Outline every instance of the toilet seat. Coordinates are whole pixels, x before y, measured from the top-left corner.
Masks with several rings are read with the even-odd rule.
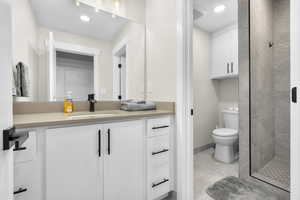
[[[238,131],[234,129],[224,128],[221,128],[213,130],[213,135],[221,137],[229,137],[236,136],[238,133]]]

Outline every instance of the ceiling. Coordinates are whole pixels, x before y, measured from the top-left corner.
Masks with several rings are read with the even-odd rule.
[[[194,0],[194,25],[208,32],[214,32],[220,29],[232,24],[237,23],[238,15],[238,0]],[[222,4],[226,6],[226,8],[223,12],[219,13],[215,13],[214,10],[215,7]]]
[[[105,40],[112,40],[118,32],[120,32],[123,26],[128,23],[128,20],[120,17],[113,18],[112,15],[106,12],[100,11],[97,14],[94,9],[85,5],[81,5],[77,7],[74,0],[29,0],[30,2],[36,18],[39,25],[52,29],[81,35],[98,39]],[[86,15],[90,17],[90,22],[83,22],[79,19],[81,15]]]

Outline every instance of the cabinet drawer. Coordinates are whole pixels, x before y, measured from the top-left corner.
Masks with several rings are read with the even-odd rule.
[[[24,162],[32,161],[35,159],[36,155],[36,133],[34,132],[29,132],[29,136],[27,140],[18,148],[14,147],[14,160],[15,164],[21,163]]]
[[[38,194],[38,188],[35,188],[35,183],[37,182],[36,178],[38,173],[34,168],[32,162],[27,162],[23,163],[20,163],[14,167],[14,199],[17,200],[34,200],[39,199]]]
[[[156,168],[163,165],[169,165],[170,161],[170,143],[169,134],[168,134],[161,136],[157,137],[153,137],[148,139],[148,156],[149,168],[155,170],[155,168]]]
[[[151,119],[147,120],[147,136],[150,137],[164,135],[169,133],[170,131],[171,122],[170,117],[163,117],[159,118]]]
[[[150,175],[148,184],[149,190],[148,188],[150,198],[148,199],[155,199],[170,192],[171,186],[170,173],[169,166],[164,166],[160,167],[148,174]]]

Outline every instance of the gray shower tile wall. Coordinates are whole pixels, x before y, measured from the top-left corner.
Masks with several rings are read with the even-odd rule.
[[[250,138],[249,129],[250,114],[249,109],[250,108],[249,103],[250,103],[249,98],[249,87],[250,89],[249,80],[249,67],[250,63],[249,52],[249,17],[249,0],[238,0],[238,7],[239,10],[238,15],[238,23],[239,29],[238,27],[239,51],[239,154],[240,152],[239,161],[239,176],[242,178],[249,178],[250,172],[250,167],[249,150],[250,152],[249,142]]]
[[[273,61],[274,59],[273,68],[273,89],[274,109],[275,131],[275,141],[276,139],[275,153],[276,157],[283,161],[285,161],[289,163],[290,159],[290,97],[289,93],[290,89],[290,22],[290,0],[274,0],[273,7],[274,18],[273,23],[273,39],[274,43],[273,52]]]

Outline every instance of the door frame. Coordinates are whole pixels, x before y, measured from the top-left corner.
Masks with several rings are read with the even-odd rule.
[[[193,51],[192,45],[193,39],[193,0],[176,0],[177,8],[177,63],[176,108],[176,131],[177,150],[176,154],[177,174],[177,200],[193,200],[193,117],[191,114],[191,110],[193,107],[193,88],[192,79]]]
[[[77,54],[91,56],[93,57],[93,62],[94,68],[93,67],[94,74],[93,72],[94,78],[94,88],[95,98],[96,100],[100,100],[100,89],[99,74],[100,70],[99,63],[99,54],[100,56],[101,52],[99,49],[87,47],[75,44],[57,41],[54,40],[53,32],[49,32],[49,37],[48,46],[50,47],[49,58],[49,100],[51,101],[55,101],[56,85],[56,73],[56,54],[55,56],[56,51],[60,51],[64,52]]]
[[[118,70],[119,58],[121,58],[115,55],[123,48],[127,49],[126,50],[126,54],[128,53],[128,39],[126,38],[116,44],[112,51],[113,69],[112,67],[113,79],[113,100],[115,100],[119,101],[118,97],[120,89],[125,93],[123,94],[122,95],[122,100],[126,100],[128,96],[128,89],[127,84],[128,86],[127,71],[128,61],[128,57],[126,56],[126,59],[125,68],[121,69],[121,76],[126,78],[125,79],[123,82],[122,80],[123,86],[125,82],[125,88],[123,91],[119,84],[120,83],[119,76],[119,68]]]
[[[291,198],[292,200],[296,199],[300,199],[300,170],[299,172],[300,166],[300,160],[299,156],[300,148],[300,134],[299,136],[300,128],[299,120],[300,118],[300,100],[299,96],[300,82],[300,68],[299,70],[300,62],[300,11],[300,4],[299,0],[291,0],[290,5],[290,28],[291,32],[290,34],[291,42],[290,40],[291,45],[290,50],[291,69],[290,73],[291,81],[291,87],[298,87],[298,97],[297,95],[298,103],[291,103],[291,133],[290,144],[291,160],[290,164],[291,174]]]

